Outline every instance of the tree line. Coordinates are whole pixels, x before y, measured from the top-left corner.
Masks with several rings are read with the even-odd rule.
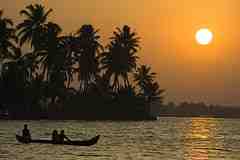
[[[140,48],[140,39],[137,34],[129,26],[125,25],[121,28],[116,28],[107,45],[103,46],[100,41],[99,30],[95,29],[91,24],[84,24],[76,32],[63,35],[61,26],[56,23],[49,21],[48,18],[53,10],[45,8],[42,4],[32,4],[25,7],[20,13],[23,19],[19,24],[14,24],[11,19],[4,17],[2,9],[0,12],[0,56],[1,68],[0,87],[1,107],[6,109],[12,113],[55,112],[59,111],[70,112],[81,111],[84,116],[88,112],[93,114],[94,110],[107,112],[107,110],[111,110],[118,115],[121,111],[125,113],[132,110],[133,113],[140,108],[146,111],[150,104],[154,102],[162,102],[164,90],[160,88],[158,83],[155,79],[157,74],[151,71],[151,67],[147,65],[143,65],[139,63],[139,59],[138,52]],[[23,49],[23,46],[29,46],[30,50]],[[101,105],[108,106],[105,111]]]

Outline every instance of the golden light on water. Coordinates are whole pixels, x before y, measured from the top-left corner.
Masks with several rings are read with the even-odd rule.
[[[220,151],[219,150],[223,149],[223,145],[219,142],[217,138],[217,134],[219,129],[218,121],[216,119],[212,118],[206,118],[208,119],[202,118],[193,118],[187,127],[185,131],[184,138],[184,148],[185,152],[184,155],[184,159],[189,160],[207,160],[210,158],[209,157],[218,155]]]

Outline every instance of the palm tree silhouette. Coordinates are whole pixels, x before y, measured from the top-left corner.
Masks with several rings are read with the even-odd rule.
[[[65,52],[61,49],[60,44],[60,34],[62,30],[59,25],[56,24],[51,22],[49,22],[43,26],[43,32],[41,33],[43,36],[42,40],[39,45],[40,47],[41,45],[41,50],[38,51],[37,54],[40,58],[41,65],[42,71],[42,77],[46,77],[47,82],[49,83],[49,87],[51,94],[52,102],[54,102],[56,97],[59,93],[59,89],[63,89],[64,88],[65,76],[64,68],[65,56]]]
[[[26,54],[20,57],[16,60],[16,62],[18,66],[21,70],[24,75],[25,79],[24,81],[27,83],[31,83],[31,82],[36,76],[36,71],[38,68],[37,61],[36,63],[35,57],[32,53],[31,51],[30,53],[26,53]]]
[[[33,4],[29,5],[25,8],[26,9],[20,11],[20,14],[26,17],[23,22],[17,25],[18,33],[19,38],[20,36],[20,43],[21,47],[25,42],[30,42],[32,48],[34,47],[35,50],[38,50],[40,46],[38,45],[40,41],[42,38],[42,32],[44,24],[47,22],[47,18],[48,16],[52,11],[52,9],[50,9],[46,11],[45,10],[44,6],[37,4],[31,5]]]
[[[166,91],[162,89],[161,90],[159,84],[156,82],[151,82],[153,83],[148,83],[146,86],[145,96],[147,97],[147,102],[151,103],[154,102],[159,102],[161,104],[163,100],[163,96],[161,95]]]
[[[156,73],[152,72],[151,71],[151,67],[146,65],[141,65],[141,66],[137,68],[136,72],[134,74],[134,81],[138,83],[137,84],[140,88],[141,92],[144,92],[144,89],[147,84],[153,82],[156,75]]]
[[[59,47],[61,54],[65,57],[62,57],[63,63],[62,69],[63,69],[65,75],[66,87],[66,88],[70,88],[70,84],[75,79],[73,78],[75,73],[77,73],[78,69],[73,67],[76,63],[77,60],[75,56],[76,49],[75,47],[76,43],[78,45],[76,38],[71,33],[70,35],[64,36],[59,37]]]
[[[40,114],[41,104],[45,105],[45,112],[48,109],[47,104],[53,104],[57,107],[82,104],[88,104],[89,108],[80,109],[82,113],[85,117],[97,115],[101,117],[108,114],[119,116],[125,115],[134,117],[144,116],[145,107],[156,101],[161,103],[163,98],[162,94],[164,90],[160,89],[159,84],[155,81],[156,73],[153,73],[150,66],[144,65],[137,67],[137,62],[138,58],[137,53],[139,49],[139,37],[129,26],[125,25],[121,28],[118,28],[114,31],[109,43],[105,48],[101,46],[99,32],[92,25],[88,24],[83,25],[76,33],[67,35],[62,35],[62,29],[58,24],[48,21],[48,16],[53,11],[39,4],[33,4],[25,7],[20,13],[24,18],[22,22],[15,29],[13,23],[10,19],[2,17],[4,11],[0,11],[0,63],[3,63],[1,70],[0,82],[1,96],[2,98],[1,103],[10,108],[13,112],[18,111],[36,111]],[[78,91],[69,87],[76,78],[78,78],[79,87]],[[25,44],[30,44],[30,51],[26,53],[22,52],[20,47]],[[72,106],[66,110],[72,113],[76,111]],[[103,104],[108,107],[103,108],[95,107]],[[102,111],[99,115],[96,113],[92,114],[93,108],[95,112]],[[112,106],[118,107],[116,111]],[[24,108],[18,106],[20,105],[25,106]],[[12,61],[3,61],[7,59]]]
[[[163,97],[160,95],[165,91],[161,89],[160,90],[159,84],[153,80],[156,78],[156,73],[152,72],[151,71],[151,67],[146,65],[141,65],[141,66],[137,68],[136,72],[134,74],[134,81],[136,82],[140,89],[139,94],[140,96],[144,96],[146,101],[146,102],[150,103],[155,101],[159,101],[161,104]]]
[[[3,90],[4,91],[3,100],[7,106],[13,109],[20,110],[17,108],[12,108],[17,106],[15,105],[17,104],[23,104],[25,92],[23,92],[25,87],[28,83],[26,81],[26,73],[21,67],[18,63],[18,61],[10,61],[3,64],[2,73],[2,77],[1,75],[3,86],[1,90]],[[23,110],[23,108],[20,109]]]
[[[43,75],[39,75],[39,71],[35,71],[39,68],[38,63],[39,63],[37,59],[38,58],[40,53],[45,49],[46,43],[45,39],[46,39],[45,35],[44,34],[46,31],[47,19],[48,15],[52,12],[52,9],[45,11],[45,7],[39,4],[30,4],[32,5],[28,5],[25,9],[20,11],[20,15],[23,15],[25,18],[23,22],[17,25],[17,37],[18,35],[20,41],[19,42],[20,46],[21,46],[26,42],[30,42],[31,48],[35,49],[34,50],[25,55],[19,60],[23,63],[19,63],[21,64],[25,64],[25,71],[29,71],[32,76],[32,78],[30,79],[36,78],[40,78],[44,80]]]
[[[59,47],[59,36],[62,30],[57,24],[50,22],[43,26],[42,34],[43,36],[42,40],[39,45],[40,47],[41,45],[41,50],[37,52],[37,55],[42,58],[40,58],[41,66],[43,69],[42,74],[43,78],[45,75],[48,82],[50,77],[49,77],[51,72],[57,71],[60,69],[60,65],[57,63],[61,63],[62,61],[62,59]]]
[[[78,71],[79,75],[78,77],[80,81],[80,91],[81,93],[85,93],[87,91],[87,87],[92,83],[96,81],[96,76],[99,71],[99,66],[98,57],[99,53],[103,50],[103,48],[99,41],[100,36],[98,34],[98,30],[95,30],[93,26],[91,25],[84,25],[77,31],[76,35],[79,45],[78,50],[75,54],[79,68]]]
[[[117,90],[117,89],[121,88],[121,79],[122,79],[124,87],[129,86],[129,76],[128,74],[130,73],[136,68],[138,56],[136,54],[139,48],[139,37],[136,36],[136,33],[131,31],[130,27],[125,25],[122,29],[118,28],[117,27],[117,31],[113,32],[114,36],[110,38],[111,40],[110,44],[107,47],[108,51],[102,54],[101,62],[102,64],[102,69],[105,70],[105,75],[110,82],[113,88],[113,89]]]
[[[18,40],[15,34],[15,30],[13,26],[13,23],[11,19],[5,18],[3,16],[3,12],[4,11],[0,10],[0,45],[0,59],[2,60],[6,58],[10,58],[10,59],[19,57],[20,55],[20,50],[17,46],[17,40]]]

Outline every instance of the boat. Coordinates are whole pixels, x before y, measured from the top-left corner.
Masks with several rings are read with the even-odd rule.
[[[77,140],[69,141],[65,141],[62,143],[57,145],[67,145],[82,146],[89,146],[93,145],[97,143],[100,137],[100,135],[98,135],[90,139],[86,140],[79,141]],[[28,143],[33,143],[48,144],[56,144],[51,141],[53,140],[42,139],[33,139]],[[16,140],[21,143],[26,143],[23,137],[19,135],[16,135]]]

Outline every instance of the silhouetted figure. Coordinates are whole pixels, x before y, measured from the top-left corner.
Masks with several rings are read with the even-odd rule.
[[[24,126],[24,129],[22,131],[22,136],[24,139],[25,143],[29,143],[31,140],[31,135],[27,125],[26,123]]]
[[[59,136],[57,130],[54,130],[52,133],[52,138],[53,144],[61,143],[59,141]]]
[[[61,133],[59,135],[59,141],[61,144],[64,143],[64,139],[66,139],[70,142],[72,141],[65,135],[64,130],[61,130]]]

